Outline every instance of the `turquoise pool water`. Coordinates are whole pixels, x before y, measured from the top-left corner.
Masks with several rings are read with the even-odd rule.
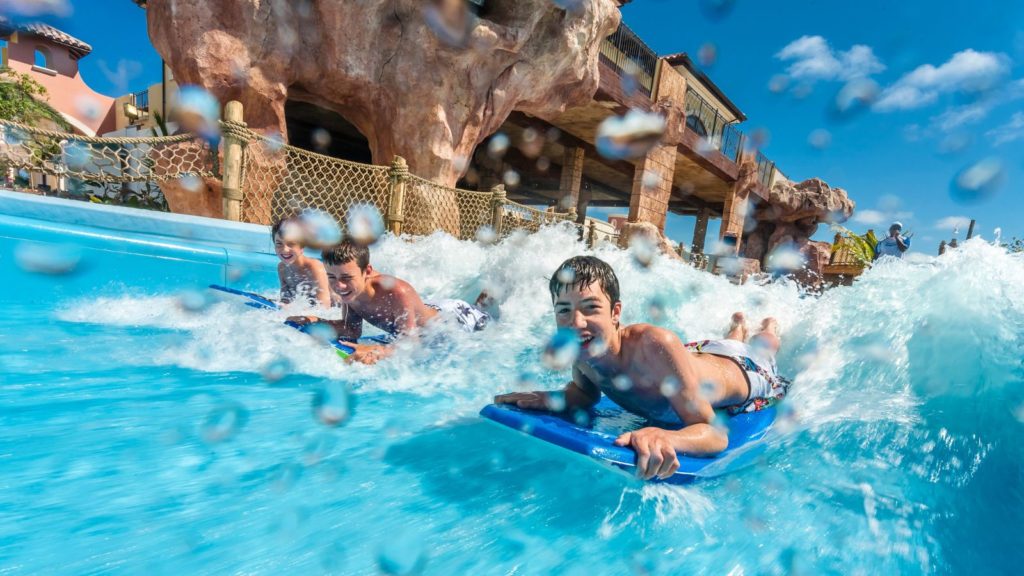
[[[373,264],[409,280],[428,296],[473,297],[482,286],[503,292],[501,327],[477,336],[451,335],[449,346],[432,357],[406,350],[376,368],[345,366],[326,348],[237,301],[200,298],[209,282],[267,291],[274,287],[273,258],[262,229],[179,218],[140,221],[127,212],[0,196],[0,307],[0,574],[186,573],[661,574],[677,573],[746,574],[1013,573],[1024,560],[1019,532],[1024,521],[1024,262],[976,239],[948,256],[878,266],[853,287],[807,298],[791,283],[737,286],[664,259],[642,269],[626,251],[598,249],[621,275],[625,321],[660,321],[692,339],[718,335],[734,310],[779,317],[785,338],[779,366],[795,380],[785,420],[770,434],[759,462],[733,475],[685,487],[648,485],[479,419],[477,412],[497,391],[555,385],[566,377],[540,368],[539,353],[553,330],[545,279],[562,259],[585,250],[567,230],[552,229],[485,247],[439,235],[413,241],[387,238],[374,248]],[[314,416],[314,396],[350,388],[353,416],[339,427],[327,427]]]

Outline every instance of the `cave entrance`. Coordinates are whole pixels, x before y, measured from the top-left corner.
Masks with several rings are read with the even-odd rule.
[[[285,113],[288,143],[299,148],[342,159],[372,165],[372,155],[368,140],[354,125],[338,113],[307,102],[288,100],[285,105]]]

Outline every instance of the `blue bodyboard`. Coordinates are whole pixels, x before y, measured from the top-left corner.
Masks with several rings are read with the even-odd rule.
[[[630,472],[635,473],[635,453],[631,448],[615,446],[614,441],[620,434],[653,424],[640,417],[626,411],[605,396],[589,412],[589,422],[583,425],[556,414],[522,409],[508,404],[492,404],[482,408],[480,416],[550,443]],[[675,475],[661,482],[675,484],[687,484],[697,479],[723,475],[748,465],[764,450],[764,443],[755,442],[762,438],[775,421],[777,408],[769,407],[759,411],[728,417],[729,440],[727,449],[713,458],[701,458],[679,455],[680,466]]]

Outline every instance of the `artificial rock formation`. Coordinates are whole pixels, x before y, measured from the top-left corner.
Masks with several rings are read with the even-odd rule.
[[[828,261],[827,251],[817,243],[811,242],[810,238],[817,230],[819,223],[844,223],[853,213],[855,204],[843,189],[831,187],[821,179],[813,178],[799,183],[783,180],[775,183],[771,190],[767,201],[762,201],[753,210],[752,219],[744,236],[742,255],[746,257],[761,260],[779,246],[787,245],[804,254],[809,272],[820,275],[821,269]]]
[[[375,164],[389,164],[396,154],[406,158],[411,172],[444,185],[455,185],[476,145],[497,129],[514,109],[545,118],[591,98],[598,87],[598,44],[618,26],[620,16],[614,0],[582,0],[564,3],[570,11],[549,0],[488,0],[480,17],[468,13],[465,0],[221,0],[214,2],[148,0],[149,37],[180,83],[204,87],[222,102],[241,100],[249,128],[286,135],[285,102],[292,98],[338,112],[367,136]]]

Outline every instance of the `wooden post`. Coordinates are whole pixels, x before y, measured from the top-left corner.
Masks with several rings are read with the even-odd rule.
[[[975,219],[971,219],[969,226],[969,228],[967,232],[966,239],[972,239],[975,225],[976,222]]]
[[[406,161],[400,156],[396,155],[392,163],[390,172],[391,186],[391,196],[387,218],[389,231],[397,236],[401,234],[404,221],[404,199],[407,179],[409,172]]]
[[[589,225],[587,244],[589,248],[593,248],[596,242],[596,228],[594,220],[590,220]]]
[[[497,184],[491,188],[492,196],[492,227],[496,235],[500,238],[502,233],[502,224],[504,213],[504,205],[507,200],[505,188],[503,184]]]
[[[228,130],[224,135],[224,156],[222,178],[222,204],[224,219],[236,221],[241,221],[241,205],[242,201],[241,178],[244,159],[244,150],[242,140]],[[243,105],[238,101],[229,101],[225,107],[224,119],[226,124],[232,124],[242,128],[246,126],[243,120]]]

